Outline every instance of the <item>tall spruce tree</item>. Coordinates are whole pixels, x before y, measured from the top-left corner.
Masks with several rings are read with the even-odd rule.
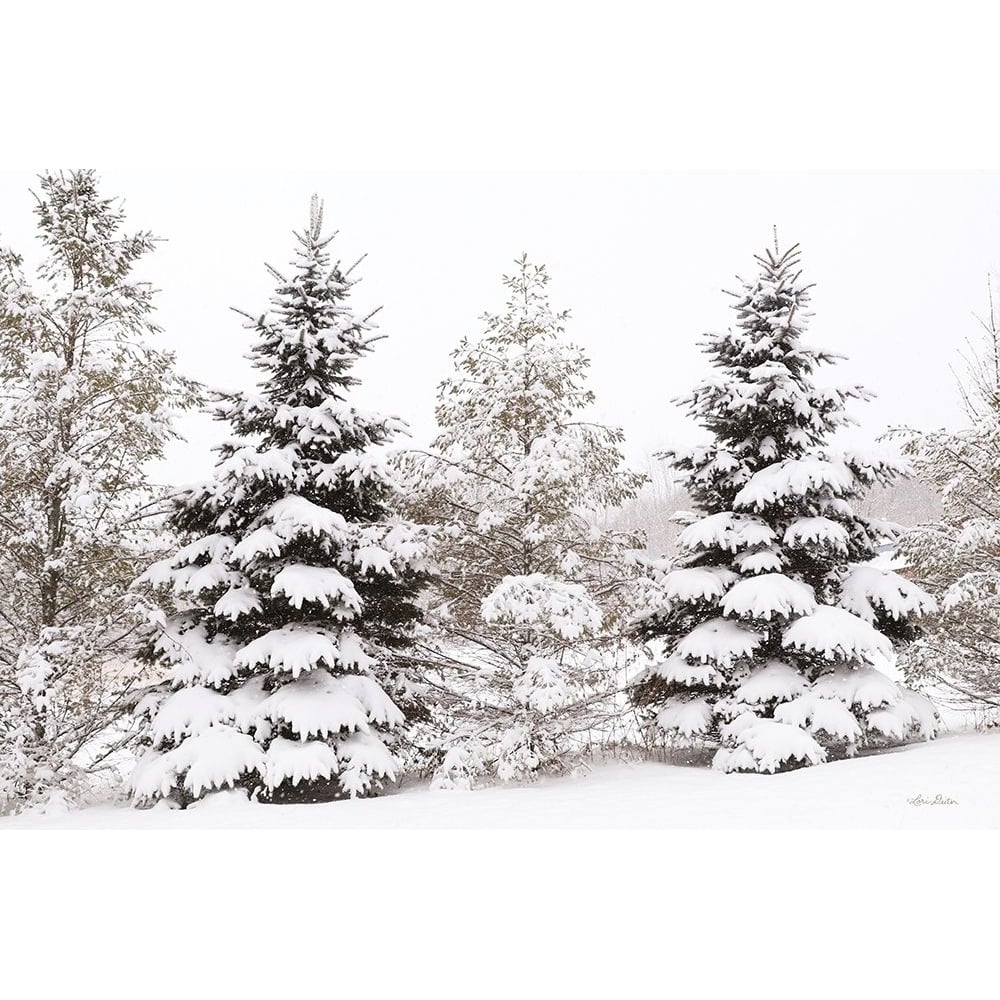
[[[634,700],[656,711],[656,726],[671,736],[719,743],[713,766],[723,770],[766,771],[821,762],[832,752],[853,753],[859,745],[902,740],[914,733],[933,736],[936,714],[928,700],[895,684],[882,669],[894,659],[894,645],[914,637],[913,620],[931,610],[934,602],[915,584],[872,562],[881,544],[897,537],[892,525],[856,515],[850,503],[872,485],[888,483],[903,467],[893,460],[832,451],[829,436],[849,421],[844,405],[868,395],[859,387],[821,389],[812,381],[815,369],[837,357],[802,344],[811,289],[801,281],[798,247],[779,253],[776,248],[757,258],[760,273],[735,296],[736,327],[704,341],[715,372],[685,401],[692,416],[714,437],[706,446],[665,454],[683,476],[700,515],[690,515],[678,538],[684,557],[656,571],[650,604],[637,620],[636,629],[662,657],[636,682]]]
[[[429,452],[413,462],[413,498],[421,518],[443,526],[436,554],[440,572],[437,591],[443,605],[436,645],[429,649],[429,660],[441,670],[440,702],[448,732],[437,780],[441,785],[471,784],[479,773],[513,779],[543,769],[560,768],[602,735],[597,732],[615,684],[613,648],[623,610],[623,588],[629,577],[628,553],[639,539],[604,527],[606,512],[633,496],[645,478],[622,468],[622,431],[586,419],[595,395],[585,382],[589,362],[581,349],[565,340],[566,312],[554,313],[548,301],[546,270],[522,257],[504,284],[511,294],[504,313],[484,315],[485,331],[479,339],[464,338],[453,355],[455,373],[441,385],[436,415],[440,431]]]
[[[127,233],[121,204],[100,194],[97,173],[87,169],[41,174],[35,209],[42,257],[33,276],[26,274],[20,254],[0,250],[0,578],[0,812],[59,797],[69,801],[86,797],[101,775],[113,778],[117,772],[103,763],[129,733],[108,728],[130,708],[131,691],[141,680],[134,661],[146,608],[129,584],[160,551],[157,518],[165,506],[147,470],[173,436],[174,413],[198,401],[194,385],[176,374],[173,355],[157,346],[153,288],[140,273],[156,242],[150,232]]]
[[[291,278],[269,269],[278,284],[270,312],[248,322],[257,339],[250,356],[262,377],[258,393],[223,394],[215,415],[233,426],[237,438],[222,445],[213,478],[180,496],[171,523],[187,544],[146,574],[145,580],[177,602],[149,652],[154,661],[170,669],[170,694],[154,693],[140,706],[150,717],[149,746],[131,780],[139,801],[170,797],[183,804],[227,785],[269,801],[307,801],[372,794],[398,771],[398,761],[386,743],[387,733],[405,718],[385,687],[396,688],[395,658],[420,615],[415,600],[424,582],[425,531],[394,514],[396,488],[380,449],[406,426],[396,418],[362,411],[348,403],[354,363],[372,347],[371,318],[359,319],[349,307],[350,271],[330,262],[320,203],[314,197],[308,229],[301,235]]]

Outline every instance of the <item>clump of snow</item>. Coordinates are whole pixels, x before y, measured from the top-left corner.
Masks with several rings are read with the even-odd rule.
[[[815,733],[826,733],[829,737],[854,744],[862,737],[862,729],[856,717],[839,698],[824,698],[811,694],[805,694],[777,707],[774,713],[775,720],[809,730]]]
[[[551,657],[532,656],[529,659],[524,672],[514,683],[513,691],[515,699],[521,704],[530,709],[541,712],[547,712],[564,704],[568,701],[571,689],[566,672],[562,665]]]
[[[351,618],[361,611],[361,600],[353,584],[343,574],[331,567],[292,564],[284,567],[276,574],[271,589],[271,597],[284,596],[294,608],[301,608],[306,603],[314,603],[330,610],[333,617],[339,620]]]
[[[395,572],[392,563],[392,554],[381,546],[373,544],[367,544],[357,548],[354,553],[354,561],[363,574],[374,573],[382,573],[391,575]]]
[[[269,526],[264,526],[251,531],[237,544],[233,548],[231,558],[237,564],[244,565],[261,558],[272,558],[280,555],[286,540],[279,535]]]
[[[941,727],[941,716],[933,702],[926,696],[906,688],[901,688],[901,700],[894,708],[901,711],[903,706],[909,711],[910,719],[910,724],[921,738],[929,740],[935,737]]]
[[[713,760],[713,768],[727,772],[742,770],[773,773],[789,762],[817,764],[826,760],[826,752],[810,734],[797,726],[771,720],[759,720],[740,731],[735,738],[734,746],[720,748]]]
[[[687,700],[679,698],[670,698],[657,714],[657,725],[664,731],[690,737],[705,732],[711,724],[713,713],[711,705],[703,698],[698,698]]]
[[[200,684],[216,688],[236,675],[237,669],[235,658],[240,646],[218,634],[209,641],[204,627],[182,619],[163,623],[153,648],[171,667],[171,681],[176,686],[184,684]]]
[[[244,646],[235,656],[237,666],[252,668],[265,664],[272,670],[290,673],[293,678],[321,666],[332,668],[340,666],[348,670],[368,671],[374,662],[364,651],[360,642],[354,634],[346,630],[337,635],[317,627],[295,624],[291,624],[269,632]]]
[[[812,690],[819,697],[838,698],[848,705],[867,710],[894,704],[901,699],[902,690],[896,683],[876,668],[869,666],[854,667],[847,665],[842,665],[824,674],[814,682]]]
[[[702,662],[709,662],[721,666],[730,666],[734,660],[751,656],[765,638],[761,633],[728,619],[715,618],[698,625],[680,640],[676,648],[676,653],[685,658]]]
[[[784,561],[780,552],[773,548],[741,553],[734,558],[741,574],[757,574],[777,572],[781,572],[784,567]]]
[[[172,557],[154,564],[139,581],[147,580],[151,574],[158,574],[163,567],[179,567],[196,564],[206,557],[212,562],[224,561],[232,549],[235,540],[232,536],[224,533],[211,533],[180,547]]]
[[[723,512],[702,517],[678,533],[677,542],[680,547],[691,550],[711,548],[715,547],[734,552],[755,546],[770,545],[777,537],[773,529],[763,520],[747,515],[730,512]]]
[[[290,448],[259,450],[249,446],[236,449],[216,466],[216,476],[220,481],[245,479],[272,480],[283,484],[293,481],[295,476],[294,451]]]
[[[261,517],[262,523],[270,524],[275,533],[285,540],[289,540],[301,534],[332,539],[342,546],[348,543],[348,525],[345,519],[340,513],[314,503],[303,497],[294,494],[283,497],[270,506]]]
[[[738,578],[734,572],[723,567],[693,567],[674,570],[666,575],[663,585],[664,594],[668,601],[673,602],[715,601],[723,597],[726,591]]]
[[[875,621],[876,612],[881,611],[896,620],[922,616],[936,611],[936,601],[915,584],[891,570],[868,564],[856,564],[851,566],[842,583],[840,601],[841,606],[868,622]]]
[[[232,717],[232,705],[224,695],[212,689],[200,685],[183,687],[172,693],[160,704],[152,723],[151,732],[152,746],[159,747],[166,741],[178,742],[185,736],[198,734]]]
[[[849,538],[846,528],[841,524],[824,516],[798,517],[785,530],[783,540],[785,544],[794,547],[815,544],[826,544],[841,552],[846,552]]]
[[[166,752],[150,750],[141,758],[131,777],[130,784],[134,795],[141,800],[167,796],[176,785],[179,777],[183,774],[183,787],[189,795],[198,796],[206,790],[233,786],[247,772],[262,772],[264,765],[263,751],[252,737],[229,726],[217,725],[183,740],[180,745]]]
[[[723,678],[717,669],[709,663],[693,663],[677,655],[672,655],[663,662],[650,667],[642,676],[657,676],[665,681],[690,686],[721,686]]]
[[[866,725],[869,730],[894,741],[902,741],[905,737],[908,726],[904,718],[897,713],[889,709],[879,709],[868,714],[866,718]]]
[[[731,743],[741,732],[760,721],[760,717],[752,710],[746,709],[718,727],[721,740]]]
[[[903,740],[913,733],[926,740],[934,739],[940,727],[940,715],[927,697],[905,688],[899,688],[899,699],[869,713],[866,719],[867,729],[895,741]]]
[[[343,730],[352,731],[367,726],[369,715],[361,701],[343,682],[346,678],[333,676],[323,670],[316,670],[280,687],[257,706],[255,717],[268,719],[278,724],[285,724],[301,738],[317,736],[325,737]],[[359,678],[374,687],[379,688],[370,678]]]
[[[243,616],[261,610],[260,596],[250,587],[234,587],[225,593],[216,603],[213,610],[214,614],[234,621]]]
[[[848,493],[856,487],[855,472],[844,462],[818,457],[808,457],[800,459],[790,459],[767,466],[754,474],[749,481],[737,494],[734,501],[735,507],[764,509],[786,499],[826,488],[836,495]]]
[[[339,763],[336,751],[328,744],[319,740],[296,741],[280,737],[272,740],[264,756],[263,773],[266,786],[273,789],[286,780],[296,787],[301,781],[314,781],[318,779],[328,779],[338,771]]]
[[[797,669],[781,661],[771,658],[763,666],[756,669],[736,688],[735,699],[739,704],[754,705],[762,704],[773,700],[781,702],[787,701],[804,692],[809,686],[807,681]]]
[[[744,579],[737,583],[726,593],[721,606],[724,615],[731,616],[770,619],[777,616],[787,618],[794,616],[811,614],[817,607],[812,587],[779,573],[771,573]]]
[[[845,609],[828,605],[818,605],[813,612],[791,623],[785,630],[782,640],[783,647],[822,653],[826,658],[850,661],[862,660],[872,663],[882,660],[892,660],[893,648],[888,638],[873,628],[871,624]]]
[[[337,755],[341,762],[341,769],[338,776],[341,787],[351,796],[362,795],[369,791],[373,783],[373,776],[385,777],[391,780],[397,776],[399,762],[380,739],[371,731],[356,731],[337,745]]]
[[[197,596],[206,591],[216,590],[224,584],[238,586],[246,582],[242,574],[232,570],[223,562],[211,562],[201,567],[187,567],[175,573],[174,593]]]

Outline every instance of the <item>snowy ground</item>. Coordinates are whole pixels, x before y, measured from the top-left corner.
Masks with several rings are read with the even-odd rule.
[[[103,807],[55,816],[27,815],[0,821],[0,829],[143,828],[799,828],[861,827],[874,828],[1000,827],[1000,732],[953,734],[888,753],[832,763],[778,775],[724,775],[705,768],[655,763],[605,765],[578,776],[540,781],[526,786],[489,788],[473,792],[431,792],[423,785],[414,785],[382,798],[306,806],[263,806],[223,795],[187,811]]]

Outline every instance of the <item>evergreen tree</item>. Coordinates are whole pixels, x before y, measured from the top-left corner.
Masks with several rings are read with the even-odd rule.
[[[396,487],[386,467],[383,446],[406,426],[396,418],[360,411],[348,402],[354,363],[372,347],[371,318],[359,319],[349,307],[350,271],[331,264],[319,204],[314,198],[308,229],[301,235],[291,278],[269,269],[277,283],[272,312],[248,321],[257,338],[250,356],[262,377],[258,392],[222,395],[215,415],[233,426],[236,439],[223,443],[212,480],[181,495],[171,524],[187,543],[144,577],[178,602],[149,651],[153,661],[170,668],[170,693],[155,692],[139,708],[150,717],[149,746],[131,779],[138,801],[171,797],[183,804],[227,785],[272,802],[370,795],[398,773],[398,760],[386,743],[387,734],[405,718],[385,687],[396,688],[395,660],[419,616],[415,600],[424,582],[425,532],[394,515]]]
[[[173,355],[154,346],[153,289],[135,274],[155,244],[149,232],[125,233],[122,207],[99,194],[97,176],[91,169],[41,175],[35,211],[43,255],[33,281],[24,273],[22,258],[11,251],[0,251],[0,575],[5,583],[0,590],[0,812],[56,796],[72,798],[86,793],[96,770],[118,742],[105,731],[126,710],[130,690],[140,680],[133,660],[145,608],[128,586],[153,556],[158,502],[145,470],[174,435],[170,421],[175,411],[196,402],[193,385],[175,374]],[[98,751],[93,742],[100,735],[108,736]]]
[[[1000,459],[1000,337],[990,292],[990,316],[981,320],[982,336],[966,360],[966,374],[960,388],[969,426],[956,431],[905,432],[905,448],[920,478],[935,489],[943,502],[940,517],[911,529],[900,542],[900,552],[914,577],[940,598],[940,610],[925,623],[922,636],[906,652],[901,662],[907,675],[916,682],[933,682],[945,694],[966,705],[1000,707]]]
[[[606,512],[634,495],[644,477],[622,469],[621,431],[585,419],[595,396],[586,383],[587,357],[564,337],[567,312],[553,313],[548,301],[546,269],[521,258],[513,275],[503,280],[511,295],[503,314],[483,316],[486,329],[477,340],[463,339],[453,355],[455,374],[441,385],[436,415],[440,431],[430,451],[412,462],[413,493],[421,518],[443,526],[436,555],[439,565],[440,633],[427,658],[441,672],[439,709],[448,733],[437,783],[469,785],[480,772],[513,779],[541,768],[558,768],[587,746],[614,684],[610,648],[629,571],[627,552],[639,540],[602,527]]]
[[[849,421],[844,404],[867,395],[860,387],[823,389],[813,383],[815,369],[836,357],[802,344],[811,287],[802,283],[797,247],[780,254],[776,246],[757,259],[760,273],[735,296],[736,327],[704,342],[715,372],[686,399],[689,411],[714,438],[708,445],[666,456],[683,475],[700,516],[690,515],[677,541],[684,554],[674,565],[660,565],[654,575],[650,600],[635,628],[663,657],[636,682],[634,697],[639,704],[656,710],[657,727],[675,738],[701,737],[720,744],[713,765],[723,770],[767,771],[823,761],[831,748],[850,754],[860,745],[902,740],[912,733],[933,734],[936,714],[927,700],[898,686],[879,668],[894,660],[894,646],[915,636],[913,619],[931,610],[934,602],[915,584],[872,562],[880,545],[896,537],[894,526],[856,515],[850,503],[873,484],[886,484],[903,468],[890,459],[834,454],[829,436]]]

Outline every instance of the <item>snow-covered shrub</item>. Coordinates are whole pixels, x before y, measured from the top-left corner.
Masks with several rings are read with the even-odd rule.
[[[435,784],[467,786],[482,777],[519,778],[542,769],[562,769],[595,744],[614,738],[619,721],[615,698],[624,659],[619,626],[624,610],[624,586],[635,573],[629,554],[640,538],[603,527],[607,512],[633,496],[645,478],[622,468],[621,431],[586,419],[594,397],[586,382],[587,357],[563,337],[567,313],[552,313],[547,294],[548,273],[521,258],[513,275],[503,280],[511,295],[505,313],[485,316],[486,331],[478,340],[463,339],[454,355],[455,373],[441,385],[436,412],[439,433],[429,452],[411,454],[407,463],[412,508],[420,519],[442,525],[435,556],[440,568],[435,634],[425,636],[423,653],[435,678],[437,738],[428,739],[427,751],[440,766]]]
[[[141,674],[136,665],[137,633],[148,611],[143,600],[129,591],[130,582],[158,552],[157,498],[145,470],[174,435],[171,422],[175,411],[195,402],[194,386],[174,373],[173,355],[154,346],[153,289],[134,274],[156,243],[150,233],[125,234],[122,207],[100,195],[93,170],[41,175],[36,212],[43,256],[33,280],[24,273],[20,256],[0,250],[0,578],[0,813],[54,800],[62,804],[84,801],[115,779],[107,764],[129,730],[108,728],[126,711]]]
[[[874,561],[880,544],[895,539],[898,527],[857,515],[851,504],[874,484],[890,483],[903,466],[892,458],[833,453],[827,442],[833,431],[849,422],[844,404],[867,395],[861,387],[818,388],[812,379],[816,367],[836,359],[801,342],[808,317],[809,287],[801,283],[797,248],[779,254],[777,249],[757,258],[761,270],[736,299],[736,327],[706,340],[714,372],[687,400],[690,412],[715,439],[707,445],[666,455],[682,474],[699,513],[682,516],[679,560],[654,563],[635,630],[648,641],[655,660],[639,677],[632,695],[668,736],[717,744],[715,768],[767,772],[825,761],[831,748],[850,755],[859,747],[935,735],[937,713],[927,700],[895,683],[882,670],[895,659],[894,643],[904,644],[918,634],[913,621],[934,610],[934,601],[913,582]]]
[[[347,301],[352,282],[337,264],[331,267],[320,207],[314,198],[309,227],[301,237],[291,278],[272,272],[278,283],[270,312],[247,323],[257,336],[251,358],[263,376],[257,393],[222,394],[215,416],[232,424],[236,437],[222,446],[212,480],[181,493],[170,520],[184,545],[142,577],[169,607],[148,653],[152,662],[169,673],[167,684],[144,699],[138,711],[149,717],[148,748],[132,775],[132,790],[140,802],[169,797],[184,805],[218,789],[239,788],[264,800],[303,800],[372,794],[401,771],[391,732],[403,726],[410,687],[396,655],[407,646],[419,611],[414,601],[426,578],[427,531],[395,515],[397,487],[385,461],[384,445],[405,426],[396,418],[361,411],[346,401],[355,362],[371,348],[371,322],[354,316]]]
[[[994,316],[991,291],[989,319],[982,321],[983,336],[969,357],[961,391],[969,426],[957,431],[903,432],[906,450],[919,477],[938,492],[943,503],[940,517],[911,529],[901,540],[899,553],[909,566],[909,573],[939,597],[940,610],[925,623],[924,633],[901,658],[905,672],[916,681],[931,681],[958,702],[985,708],[1000,708],[1000,334]]]

